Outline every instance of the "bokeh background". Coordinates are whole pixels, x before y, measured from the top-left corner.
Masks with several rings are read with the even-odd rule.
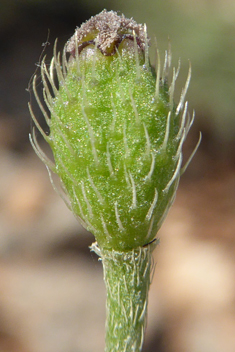
[[[50,60],[54,40],[58,37],[60,49],[80,24],[105,8],[119,11],[141,23],[147,22],[149,36],[156,37],[162,59],[170,37],[173,56],[173,65],[177,66],[178,58],[181,57],[181,72],[178,80],[176,96],[180,94],[182,85],[186,78],[190,59],[193,71],[188,97],[190,111],[196,110],[196,120],[185,146],[185,157],[191,154],[201,129],[204,138],[198,152],[182,179],[176,200],[159,234],[161,241],[153,256],[156,265],[150,292],[149,305],[149,316],[144,352],[235,352],[235,346],[235,8],[235,0],[98,0],[0,0],[0,352],[102,352],[104,347],[105,296],[101,264],[88,248],[94,239],[92,235],[83,230],[51,187],[45,167],[34,154],[29,144],[30,118],[27,106],[30,96],[29,81],[38,66],[43,49]],[[154,62],[155,51],[152,47],[151,55]]]

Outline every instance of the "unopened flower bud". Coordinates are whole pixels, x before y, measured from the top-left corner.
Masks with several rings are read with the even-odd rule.
[[[190,71],[178,105],[173,102],[173,94],[178,71],[173,70],[172,82],[168,85],[166,77],[170,64],[170,53],[166,54],[164,67],[162,71],[158,60],[156,72],[150,64],[148,51],[149,43],[145,26],[137,24],[133,19],[128,19],[112,11],[105,10],[79,27],[66,45],[62,58],[55,48],[54,55],[48,70],[43,60],[41,64],[41,72],[44,89],[44,99],[50,112],[50,119],[38,97],[34,80],[34,90],[36,98],[50,128],[49,136],[44,134],[30,108],[34,121],[50,145],[54,155],[55,165],[48,161],[39,148],[35,136],[31,139],[34,148],[52,171],[59,175],[74,214],[79,218],[84,226],[94,234],[101,249],[128,250],[146,245],[154,238],[174,199],[182,168],[182,146],[192,121],[188,117],[185,96],[190,78]]]

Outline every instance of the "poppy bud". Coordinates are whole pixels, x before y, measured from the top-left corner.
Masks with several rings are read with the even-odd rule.
[[[34,85],[35,94],[50,129],[50,136],[45,135],[41,129],[53,152],[55,165],[47,165],[59,175],[73,211],[85,227],[94,234],[100,248],[120,250],[128,250],[143,246],[153,240],[174,199],[181,172],[182,156],[182,146],[191,124],[187,114],[187,105],[184,101],[190,78],[190,72],[178,105],[174,105],[173,96],[175,84],[178,73],[174,69],[172,82],[168,85],[166,74],[170,65],[170,54],[166,53],[165,63],[162,73],[159,61],[156,70],[150,65],[148,52],[149,42],[145,26],[137,24],[133,19],[128,19],[112,11],[108,12],[104,10],[81,26],[67,43],[62,57],[54,50],[54,56],[48,70],[43,59],[41,66],[41,72],[44,89],[44,98],[50,113],[50,118],[40,102]],[[34,137],[32,143],[38,154],[42,154]],[[40,128],[33,113],[34,122]]]

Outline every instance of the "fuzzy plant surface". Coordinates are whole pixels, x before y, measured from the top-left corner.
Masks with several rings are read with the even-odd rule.
[[[50,161],[42,151],[37,141],[35,130],[30,137],[33,148],[47,166],[51,178],[51,172],[57,174],[61,181],[62,189],[60,193],[83,226],[94,234],[96,242],[91,248],[101,257],[104,268],[104,276],[107,293],[106,351],[141,351],[146,320],[148,290],[150,281],[151,252],[155,246],[155,237],[174,199],[181,174],[186,166],[182,169],[182,147],[193,120],[188,115],[185,97],[190,80],[191,68],[178,104],[174,104],[174,89],[179,70],[173,69],[172,80],[168,82],[168,74],[171,63],[171,54],[166,51],[163,69],[160,64],[160,56],[157,50],[158,60],[156,70],[151,66],[149,58],[149,41],[146,27],[122,16],[118,16],[116,12],[104,10],[83,24],[68,41],[62,54],[58,53],[55,45],[53,58],[48,69],[44,59],[41,63],[41,74],[44,103],[40,101],[36,88],[37,76],[33,81],[33,91],[50,130],[49,136],[43,131],[29,104],[30,111],[35,124],[52,149],[54,162]]]

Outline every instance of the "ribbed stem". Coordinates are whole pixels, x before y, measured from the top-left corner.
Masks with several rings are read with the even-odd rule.
[[[106,317],[106,345],[105,352],[140,352],[142,348],[146,323],[146,318],[148,298],[148,294],[150,283],[151,261],[151,253],[156,244],[156,241],[144,247],[139,247],[127,252],[122,252],[111,250],[103,250],[99,253],[102,260],[104,272],[104,278],[107,290]]]

